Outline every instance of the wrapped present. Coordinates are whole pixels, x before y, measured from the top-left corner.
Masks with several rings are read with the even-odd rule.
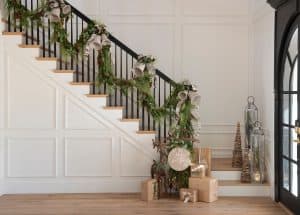
[[[148,201],[157,200],[158,198],[158,184],[157,180],[153,179],[148,179],[150,180],[143,181],[141,185],[141,199],[144,201]]]
[[[198,201],[207,202],[209,203],[212,202],[216,201],[218,198],[217,192],[218,190],[218,184],[217,179],[212,178],[208,177],[202,178],[190,177],[189,180],[189,188],[193,189],[197,189],[198,193]]]
[[[206,163],[206,171],[205,176],[210,177],[211,175],[211,159],[212,153],[210,148],[194,148],[194,154],[193,163],[196,164]],[[191,173],[193,176],[192,172]]]
[[[198,191],[195,189],[181,188],[180,191],[180,200],[183,201],[185,202],[183,203],[191,202],[196,203],[194,202],[198,202]]]

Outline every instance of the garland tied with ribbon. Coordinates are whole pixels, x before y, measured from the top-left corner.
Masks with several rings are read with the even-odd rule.
[[[126,80],[118,78],[114,75],[112,58],[110,49],[111,44],[107,30],[105,25],[92,22],[83,30],[78,39],[74,44],[68,40],[69,36],[64,26],[68,21],[71,15],[71,6],[65,3],[64,0],[52,0],[40,1],[39,6],[34,10],[30,11],[17,0],[6,0],[6,7],[10,15],[17,21],[19,25],[26,28],[33,24],[39,27],[45,27],[45,22],[44,17],[48,18],[53,30],[52,31],[51,43],[59,42],[60,46],[60,50],[64,56],[70,56],[74,57],[78,60],[79,56],[89,56],[91,50],[95,50],[98,54],[98,73],[96,79],[96,84],[100,86],[105,84],[108,89],[113,90],[119,89],[126,94],[131,90],[138,90],[140,93],[137,99],[139,104],[146,108],[153,118],[157,121],[164,117],[176,117],[176,121],[175,125],[169,132],[169,137],[167,141],[167,152],[177,147],[183,147],[192,153],[194,137],[197,133],[199,129],[199,108],[200,96],[195,88],[187,90],[188,82],[177,83],[171,82],[173,89],[163,106],[158,106],[152,93],[152,90],[155,85],[155,78],[156,70],[154,66],[155,58],[151,56],[146,56],[140,55],[132,70],[132,79]],[[169,168],[165,158],[159,161],[155,161],[155,165],[167,171],[169,181],[169,185],[175,183],[177,188],[187,186],[189,174],[188,170],[177,172]],[[157,169],[153,168],[154,175]]]

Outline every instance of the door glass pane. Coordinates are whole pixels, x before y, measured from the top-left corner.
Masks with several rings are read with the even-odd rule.
[[[298,91],[298,76],[297,78],[298,74],[298,60],[296,57],[296,60],[293,66],[293,71],[291,83],[292,87],[291,85],[291,90],[294,91]]]
[[[292,59],[294,59],[298,53],[298,29],[296,29],[293,35],[289,45],[289,49],[288,50]]]
[[[283,169],[283,185],[282,185],[285,189],[289,190],[289,161],[285,159],[283,159],[283,165],[282,163]]]
[[[295,121],[297,120],[298,116],[298,107],[297,100],[297,96],[298,95],[295,94],[291,95],[291,124],[294,125],[295,125]]]
[[[291,187],[291,192],[296,196],[298,196],[298,178],[297,169],[297,165],[293,163],[291,163],[291,168],[292,166],[291,173],[291,184],[292,182]]]
[[[289,96],[288,94],[284,94],[283,96],[282,109],[283,117],[282,115],[283,119],[283,123],[288,124],[289,124]]]
[[[297,149],[298,145],[295,141],[294,143],[294,140],[297,140],[297,135],[294,128],[293,130],[292,128],[291,133],[292,131],[291,138],[291,156],[290,156],[293,160],[297,161]]]
[[[289,128],[284,126],[281,128],[283,129],[282,134],[282,143],[283,149],[282,151],[283,155],[287,156],[288,158],[289,156]]]
[[[287,57],[285,61],[285,65],[283,77],[283,90],[286,91],[290,91],[290,86],[289,84],[290,80],[291,66],[289,61]]]

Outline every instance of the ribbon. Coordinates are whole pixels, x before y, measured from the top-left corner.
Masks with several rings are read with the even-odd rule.
[[[133,74],[134,77],[138,77],[142,76],[145,72],[148,72],[149,74],[154,76],[156,70],[154,66],[154,61],[155,61],[154,57],[150,56],[145,56],[141,55],[137,57],[139,58],[138,59],[132,70]]]
[[[188,203],[191,199],[192,197],[192,193],[190,192],[184,192],[183,196],[184,194],[184,203]]]
[[[65,15],[66,16],[70,14],[71,12],[71,6],[66,4],[65,4],[64,0],[49,0],[48,3],[48,5],[50,9],[44,16],[50,19],[50,22],[55,22],[53,23],[60,22],[61,20],[61,14]]]
[[[191,91],[187,91],[187,90],[179,92],[178,95],[179,102],[177,103],[176,110],[176,115],[179,120],[181,109],[184,103],[185,103],[189,98],[192,105],[191,114],[191,124],[192,124],[195,136],[199,136],[199,129],[201,128],[200,119],[200,105],[201,97],[199,93],[197,91],[196,87],[192,85],[192,89]]]
[[[90,39],[88,40],[85,48],[85,52],[84,55],[87,56],[88,56],[91,50],[94,49],[97,51],[101,50],[102,48],[106,46],[110,46],[111,44],[110,40],[108,38],[107,34],[103,32],[99,34],[97,34],[95,33],[91,35]]]

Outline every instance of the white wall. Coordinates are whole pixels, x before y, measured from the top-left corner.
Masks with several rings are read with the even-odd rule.
[[[190,79],[197,85],[202,96],[201,112],[203,125],[201,141],[203,145],[211,146],[215,149],[215,156],[230,156],[234,138],[235,128],[237,121],[243,121],[243,113],[247,96],[252,94],[252,86],[249,49],[250,42],[249,19],[251,15],[248,0],[164,0],[89,0],[89,4],[81,0],[70,0],[76,7],[98,20],[100,19],[105,22],[111,32],[139,53],[152,54],[158,58],[157,66],[165,73],[177,80]]]
[[[0,197],[4,192],[3,180],[4,176],[4,140],[1,134],[4,131],[1,131],[1,128],[3,128],[3,124],[2,126],[1,121],[0,119]],[[3,106],[4,104],[3,100],[4,96],[3,93],[4,91],[2,83],[4,82],[0,81],[1,86],[0,87],[0,106]],[[0,51],[0,71],[2,71],[4,70],[3,59],[3,51]],[[2,11],[1,9],[3,5],[2,0],[0,3],[0,17],[2,17]],[[2,50],[3,45],[3,41],[1,37],[0,38],[0,50]],[[1,72],[0,73],[0,80],[2,80],[4,79],[3,74],[5,73]],[[4,25],[0,24],[0,32],[4,31],[3,30],[3,26]],[[4,115],[5,114],[0,112],[0,117],[1,119]],[[0,108],[1,111],[3,111],[3,108]]]
[[[266,134],[266,157],[269,179],[274,192],[274,95],[273,91],[274,87],[274,10],[266,3],[264,1],[256,0],[252,6],[253,12],[252,24],[253,34],[253,73],[255,82],[254,83],[254,94],[257,99],[257,102],[260,109],[260,119],[263,123]],[[272,193],[272,197],[274,197],[274,193]]]

